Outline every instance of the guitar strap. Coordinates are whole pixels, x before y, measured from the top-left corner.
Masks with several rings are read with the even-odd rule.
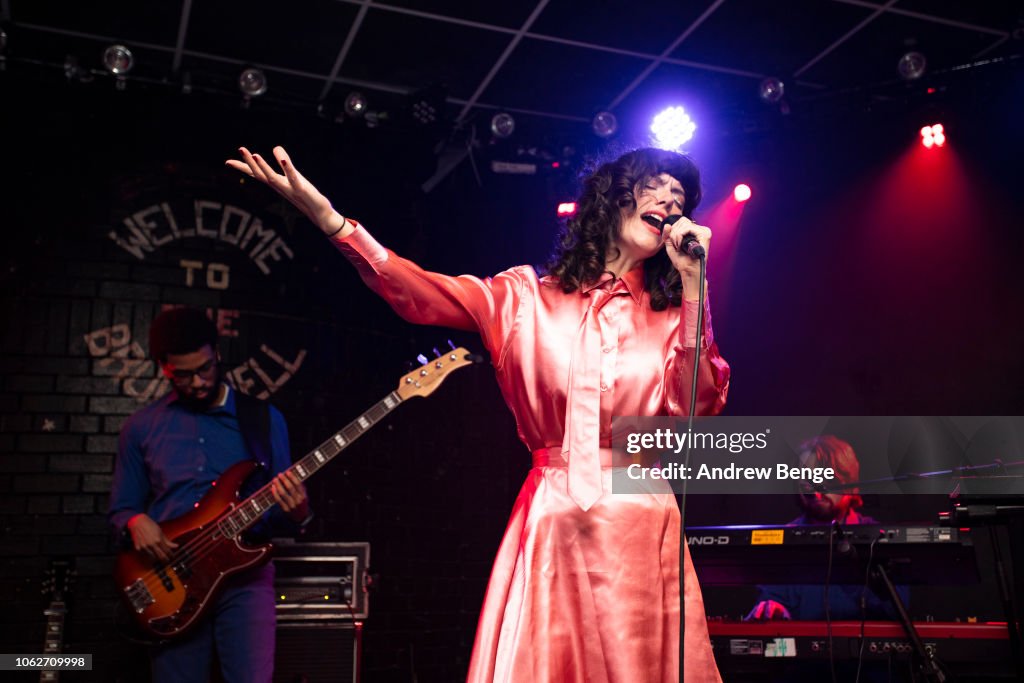
[[[270,435],[270,411],[268,403],[234,390],[235,396],[236,413],[241,434],[247,450],[251,458],[261,465],[269,474],[272,461],[272,451]]]
[[[242,497],[247,497],[269,482],[273,475],[272,466],[272,448],[270,434],[270,406],[268,402],[251,397],[235,390],[236,415],[245,446],[251,458],[261,467],[252,474],[241,490]],[[273,535],[288,535],[294,532],[278,515],[272,514],[269,518],[259,521],[244,534],[244,538],[250,543],[261,544],[267,542]]]

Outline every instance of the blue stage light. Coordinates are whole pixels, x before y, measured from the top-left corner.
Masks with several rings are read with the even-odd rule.
[[[692,138],[696,127],[695,123],[680,105],[666,109],[655,116],[651,125],[651,131],[655,137],[655,143],[658,147],[669,150],[677,151],[681,146]]]

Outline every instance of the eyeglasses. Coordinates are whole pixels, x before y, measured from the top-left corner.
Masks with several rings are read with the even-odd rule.
[[[198,376],[203,378],[207,377],[216,366],[216,359],[211,359],[198,367],[191,370],[174,368],[173,370],[167,370],[165,365],[165,371],[173,382],[183,384],[191,382],[194,376]]]

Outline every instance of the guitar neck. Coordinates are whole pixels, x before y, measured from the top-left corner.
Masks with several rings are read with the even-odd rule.
[[[44,641],[44,654],[53,655],[61,653],[62,649],[66,608],[64,602],[54,601],[44,613],[47,618],[46,631]],[[59,681],[59,671],[42,670],[39,679],[41,683],[48,683]]]
[[[305,481],[387,415],[403,401],[397,392],[393,391],[361,415],[294,464],[287,471],[294,474],[300,481]],[[258,521],[266,511],[272,508],[277,504],[273,497],[269,483],[240,504],[218,523],[224,535],[233,537],[247,529]]]

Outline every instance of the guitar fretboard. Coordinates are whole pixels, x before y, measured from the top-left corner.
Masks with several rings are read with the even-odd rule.
[[[384,398],[293,465],[288,471],[293,473],[302,481],[306,480],[399,405],[403,400],[394,390]],[[259,520],[263,514],[277,504],[272,495],[270,483],[241,503],[217,524],[221,533],[228,537],[235,537]]]
[[[44,654],[51,655],[60,654],[62,650],[65,615],[66,610],[63,603],[53,602],[44,613],[47,618],[46,630],[44,642]],[[40,681],[44,683],[55,682],[59,680],[59,671],[40,671]]]

